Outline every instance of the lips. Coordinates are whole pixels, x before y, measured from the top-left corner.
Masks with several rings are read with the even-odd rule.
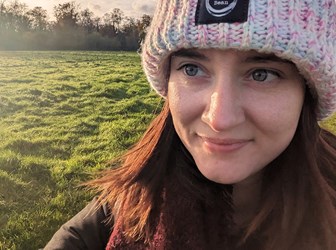
[[[203,141],[204,146],[208,151],[213,152],[221,152],[223,153],[236,151],[244,147],[249,144],[252,140],[246,139],[226,138],[223,139],[219,138],[213,138],[204,136],[200,136]]]

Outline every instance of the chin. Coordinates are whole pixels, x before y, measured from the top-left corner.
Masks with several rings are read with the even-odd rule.
[[[229,185],[238,183],[246,179],[246,177],[234,176],[224,176],[209,174],[204,173],[201,171],[204,177],[211,181],[215,182],[219,184],[225,184]]]

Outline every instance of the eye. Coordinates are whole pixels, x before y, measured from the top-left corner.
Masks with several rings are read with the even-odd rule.
[[[256,69],[258,70],[254,70],[251,74],[252,79],[255,81],[263,82],[267,80],[268,81],[274,80],[280,76],[279,73],[276,72],[271,70],[263,69]]]
[[[202,69],[198,66],[193,64],[186,64],[179,68],[180,71],[182,69],[185,75],[186,74],[188,76],[192,76],[190,77],[197,76],[201,76],[205,75],[205,74]]]

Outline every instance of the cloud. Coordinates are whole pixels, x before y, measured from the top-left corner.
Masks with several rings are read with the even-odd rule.
[[[101,11],[102,9],[102,7],[98,4],[89,4],[89,9],[90,9],[95,12],[96,11]]]
[[[154,0],[148,0],[145,2],[142,0],[135,0],[132,5],[133,10],[137,12],[140,12],[148,14],[153,14],[155,9],[156,3],[156,1]]]

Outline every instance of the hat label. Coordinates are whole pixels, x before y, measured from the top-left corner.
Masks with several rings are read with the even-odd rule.
[[[200,24],[223,23],[231,23],[238,22],[242,23],[247,21],[249,2],[249,0],[199,0],[198,2],[195,19],[196,24]]]

